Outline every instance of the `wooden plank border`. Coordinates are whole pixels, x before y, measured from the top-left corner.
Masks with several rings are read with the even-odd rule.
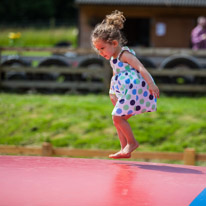
[[[52,147],[51,143],[44,142],[41,147],[22,146],[0,145],[0,154],[31,155],[53,156],[56,156],[80,157],[95,158],[93,157],[107,158],[109,154],[117,152],[115,150],[111,150],[89,149],[78,149],[60,148]],[[189,165],[195,165],[195,161],[206,161],[206,153],[201,154],[196,153],[194,149],[192,148],[186,148],[183,153],[171,152],[146,152],[136,151],[132,153],[132,158],[135,159],[139,159],[152,160],[156,159],[161,160],[179,160],[184,162],[184,164]]]

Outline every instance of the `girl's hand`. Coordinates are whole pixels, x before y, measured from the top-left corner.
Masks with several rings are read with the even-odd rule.
[[[149,86],[149,90],[150,94],[154,95],[156,97],[154,98],[159,98],[159,88],[154,84],[150,84]]]
[[[111,101],[114,106],[115,106],[118,99],[115,94],[111,94],[109,95],[111,100]]]

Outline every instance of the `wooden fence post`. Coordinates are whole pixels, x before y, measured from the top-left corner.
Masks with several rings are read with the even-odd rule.
[[[106,60],[104,60],[104,76],[103,74],[104,78],[103,80],[104,82],[104,89],[105,93],[108,93],[108,91],[110,87],[111,72],[111,70],[109,62]]]
[[[53,152],[52,144],[48,142],[44,142],[42,145],[42,156],[52,156]]]
[[[195,149],[191,148],[186,148],[184,151],[183,160],[185,165],[195,165],[196,154],[195,153]]]
[[[0,47],[0,88],[1,90],[2,77],[2,65],[1,67],[2,61],[2,49]]]

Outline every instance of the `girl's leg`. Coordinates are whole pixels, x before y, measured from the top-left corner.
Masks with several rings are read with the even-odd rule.
[[[117,133],[120,141],[121,149],[118,153],[121,153],[119,152],[123,151],[124,147],[127,145],[127,141],[124,135],[118,126],[117,128],[116,126]],[[110,99],[113,105],[115,106],[118,99],[115,94],[110,94],[109,97],[110,95]]]
[[[121,151],[123,151],[124,147],[125,148],[127,144],[127,142],[126,138],[119,127],[116,128],[117,132],[120,142],[121,147]]]
[[[139,145],[135,138],[134,137],[132,130],[127,120],[129,118],[125,118],[118,116],[113,116],[113,120],[114,124],[116,127],[116,128],[120,128],[121,131],[125,138],[126,138],[127,144],[124,148],[123,151],[124,154],[129,154],[136,149]]]
[[[121,149],[120,151],[114,154],[109,155],[110,158],[117,158],[115,159],[120,158],[130,158],[131,156],[130,154],[126,155],[122,153],[124,153],[123,151],[127,144],[127,140],[126,138],[119,127],[116,127],[117,133],[120,141]],[[130,115],[126,116],[123,118],[126,119],[126,120],[130,118],[132,116]]]
[[[120,151],[114,154],[110,154],[109,157],[112,158],[123,158],[122,155],[123,151],[127,144],[127,141],[124,135],[120,129],[121,128],[116,127],[117,133],[120,141],[121,149]],[[129,157],[130,156],[126,157],[129,158]]]
[[[128,153],[128,155],[122,155],[123,153],[124,148],[127,146],[127,140],[125,136],[120,128],[120,127],[117,126],[119,125],[115,125],[117,132],[120,142],[121,146],[121,150],[118,152],[114,154],[109,155],[110,158],[128,158],[132,156]],[[110,93],[110,98],[113,105],[115,106],[118,99],[116,96],[117,95],[111,94]],[[123,119],[127,120],[133,115],[128,115],[121,118],[123,118]]]

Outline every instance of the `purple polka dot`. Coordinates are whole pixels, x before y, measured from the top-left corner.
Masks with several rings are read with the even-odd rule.
[[[138,111],[142,108],[140,106],[136,106],[136,111]]]
[[[116,64],[117,63],[117,59],[113,59],[113,64]]]
[[[118,80],[118,75],[116,75],[115,78],[115,80]]]
[[[133,105],[131,106],[135,105],[135,100],[131,100],[130,103],[130,105]]]
[[[130,84],[129,88],[132,89],[133,88],[133,84]]]
[[[145,87],[146,84],[145,81],[142,81],[142,87]]]
[[[124,104],[125,100],[123,99],[119,100],[120,105],[121,104]]]
[[[150,100],[153,100],[154,96],[150,94],[149,97]]]

